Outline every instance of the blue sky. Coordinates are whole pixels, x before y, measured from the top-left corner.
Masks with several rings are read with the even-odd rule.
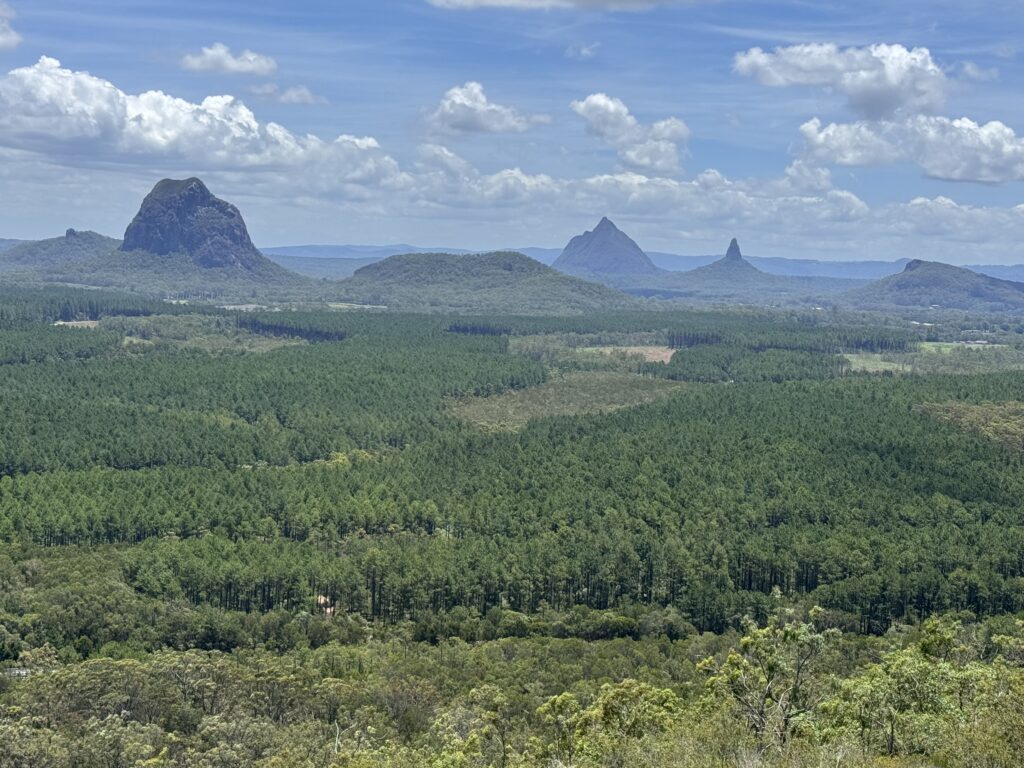
[[[717,253],[736,234],[750,254],[831,258],[935,257],[954,262],[1024,262],[1024,102],[1021,98],[1024,8],[1018,1],[849,2],[564,0],[400,0],[392,2],[164,2],[0,0],[0,237],[48,237],[70,226],[120,235],[143,194],[162,176],[200,175],[216,193],[240,205],[257,243],[394,242],[479,248],[534,245],[556,247],[608,214],[646,248],[687,253]]]

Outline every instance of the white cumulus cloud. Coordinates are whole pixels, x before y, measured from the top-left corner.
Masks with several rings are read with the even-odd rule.
[[[941,179],[985,183],[999,183],[1024,180],[1024,137],[1018,136],[1012,128],[996,120],[982,125],[968,118],[953,119],[937,116],[918,115],[904,120],[823,125],[819,119],[810,120],[801,127],[807,157],[819,163],[852,166],[866,166],[905,162],[915,164],[928,176]]]
[[[588,131],[617,149],[620,162],[627,168],[660,174],[674,174],[679,168],[679,144],[688,140],[691,132],[685,122],[675,117],[670,117],[648,125],[641,124],[621,100],[602,93],[596,93],[571,103],[571,108],[585,120]]]
[[[444,131],[497,133],[522,132],[535,125],[549,122],[549,118],[542,115],[525,115],[513,108],[493,103],[488,98],[481,83],[470,81],[461,86],[453,87],[446,92],[438,106],[429,116],[429,121],[433,127]]]
[[[22,42],[22,37],[14,29],[11,22],[15,16],[13,9],[3,0],[0,0],[0,50],[4,50],[16,48]]]
[[[734,69],[739,74],[753,77],[768,87],[815,86],[835,91],[844,95],[850,108],[868,118],[877,119],[899,113],[906,114],[929,113],[941,109],[946,99],[948,79],[927,48],[908,49],[901,45],[880,44],[863,47],[840,48],[832,43],[812,43],[777,48],[770,52],[756,48],[737,54],[734,60]]]
[[[227,45],[219,42],[204,48],[197,54],[188,54],[182,58],[182,66],[188,70],[264,76],[272,74],[277,68],[277,62],[272,58],[247,49],[235,56]]]
[[[591,131],[616,148],[622,168],[605,173],[559,176],[537,168],[478,167],[437,142],[421,146],[416,161],[404,169],[374,138],[346,135],[327,140],[260,120],[243,102],[226,94],[192,102],[158,91],[130,94],[105,80],[66,68],[53,58],[0,75],[0,185],[11,221],[41,219],[39,210],[72,212],[75,226],[103,226],[114,232],[137,204],[136,194],[162,176],[202,175],[227,198],[243,201],[257,233],[273,230],[278,241],[305,236],[315,227],[318,237],[338,236],[336,223],[413,238],[442,225],[468,245],[488,238],[494,246],[525,243],[533,235],[547,243],[562,236],[567,218],[588,219],[597,211],[619,219],[634,236],[688,253],[722,246],[733,233],[757,233],[750,250],[762,254],[885,258],[927,252],[930,257],[958,261],[1003,261],[1024,238],[1024,207],[970,207],[946,198],[918,198],[902,204],[871,206],[849,191],[835,188],[828,170],[812,152],[794,161],[778,179],[733,179],[711,168],[687,180],[628,165],[658,165],[643,155],[649,143],[685,141],[689,131],[678,119],[642,124],[617,99],[588,97],[577,104]],[[1007,126],[918,116],[911,122],[864,124],[856,142],[847,142],[847,163],[864,163],[877,156],[911,157],[948,176],[1007,177],[1006,167],[1024,178],[1021,141]],[[845,127],[811,123],[804,133],[817,141],[819,154],[840,143]],[[974,160],[942,152],[950,144],[974,147]],[[908,155],[909,126],[922,147]]]
[[[384,153],[374,138],[343,135],[327,141],[312,135],[298,135],[273,122],[261,123],[246,105],[231,95],[210,96],[197,104],[157,91],[129,95],[106,80],[62,67],[58,60],[44,56],[33,66],[15,69],[0,79],[0,146],[50,157],[62,156],[70,164],[100,163],[169,168],[186,167],[213,170],[242,170],[308,173],[311,186],[344,188],[352,184],[400,184],[404,180],[396,162]]]

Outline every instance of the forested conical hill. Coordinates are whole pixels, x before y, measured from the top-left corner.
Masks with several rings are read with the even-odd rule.
[[[484,254],[461,255],[438,253],[397,255],[359,269],[351,278],[339,284],[341,291],[349,300],[401,309],[444,310],[463,312],[481,311],[520,314],[556,314],[577,313],[590,310],[635,307],[639,301],[616,290],[561,273],[517,252],[496,252]]]
[[[43,272],[64,267],[69,264],[89,261],[103,255],[108,255],[120,245],[120,241],[91,231],[78,231],[70,228],[63,236],[36,241],[28,241],[15,244],[0,253],[0,272]]]
[[[1024,311],[1024,284],[1003,280],[974,272],[968,269],[938,262],[913,260],[900,273],[882,279],[849,293],[846,298],[855,305],[866,307],[936,307],[977,311]]]

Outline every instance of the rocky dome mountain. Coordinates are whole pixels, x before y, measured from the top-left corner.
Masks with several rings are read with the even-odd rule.
[[[162,181],[148,194],[121,241],[92,232],[69,229],[60,237],[21,243],[0,251],[0,274],[10,281],[73,284],[125,290],[147,296],[249,303],[256,299],[290,300],[297,297],[306,300],[333,297],[331,285],[292,273],[264,257],[253,245],[238,208],[213,196],[199,178]]]
[[[916,259],[909,262],[902,272],[871,283],[848,294],[848,298],[860,307],[875,307],[900,306],[929,307],[978,311],[1024,311],[1024,284],[1000,279],[977,273],[969,269],[942,263]]]
[[[198,266],[206,268],[238,267],[250,271],[265,265],[266,259],[253,245],[240,212],[235,206],[214,196],[200,179],[194,177],[183,180],[164,179],[157,184],[144,200],[139,211],[126,230],[121,251],[145,251],[156,255],[185,254]]]
[[[572,238],[552,266],[565,273],[580,275],[652,275],[660,272],[647,255],[631,238],[615,226],[608,218],[604,216],[594,229]]]

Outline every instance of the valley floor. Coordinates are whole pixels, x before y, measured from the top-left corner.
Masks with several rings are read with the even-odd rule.
[[[420,768],[758,767],[997,768],[1024,765],[1024,453],[1022,439],[1024,327],[977,317],[914,327],[901,318],[811,312],[625,311],[553,317],[419,315],[332,309],[256,312],[152,301],[105,291],[4,289],[0,298],[0,761],[2,768]]]

